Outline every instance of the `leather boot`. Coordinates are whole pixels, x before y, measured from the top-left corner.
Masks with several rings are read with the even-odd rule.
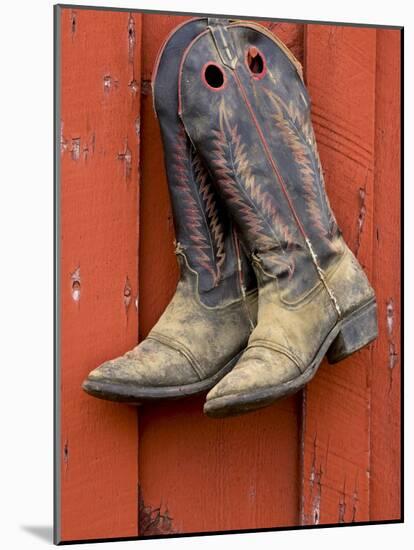
[[[310,115],[310,101],[298,62],[274,36],[258,24],[211,19],[207,30],[199,34],[187,49],[181,61],[179,84],[180,115],[190,139],[207,165],[253,259],[259,287],[258,323],[249,340],[247,348],[234,369],[209,392],[204,408],[208,416],[228,416],[260,408],[301,389],[314,375],[326,353],[331,363],[340,361],[377,337],[377,327],[375,295],[361,267],[341,235],[327,198]]]
[[[207,172],[186,134],[177,114],[177,85],[180,57],[185,48],[192,39],[206,28],[206,19],[191,21],[179,27],[167,40],[158,57],[153,78],[154,107],[158,116],[163,140],[165,163],[173,211],[177,244],[176,252],[180,268],[180,278],[175,294],[164,312],[145,340],[123,356],[107,362],[92,371],[83,384],[83,390],[99,398],[139,404],[144,401],[193,395],[209,389],[233,367],[246,345],[257,316],[257,288],[254,273],[241,248],[235,229],[224,211]]]

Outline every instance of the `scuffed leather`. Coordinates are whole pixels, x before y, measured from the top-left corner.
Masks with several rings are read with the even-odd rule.
[[[207,400],[228,395],[248,393],[254,390],[263,389],[290,381],[304,372],[317,353],[321,344],[337,322],[337,314],[327,293],[321,284],[316,285],[305,299],[296,302],[286,303],[277,288],[277,282],[263,274],[260,284],[257,328],[252,333],[246,350],[232,371],[223,378],[207,395]],[[347,249],[338,264],[334,264],[326,273],[326,278],[339,300],[345,315],[349,314],[362,304],[374,298],[374,294],[365,275],[351,251]]]
[[[245,301],[242,297],[221,307],[208,307],[201,302],[197,294],[198,274],[187,267],[185,258],[181,257],[181,278],[174,296],[161,317],[145,339],[140,344],[120,358],[105,363],[90,373],[89,379],[95,381],[99,380],[130,384],[145,387],[177,386],[193,383],[210,377],[244,349],[251,332],[250,318],[256,323],[257,307],[257,293],[253,292],[247,295]]]
[[[106,362],[91,372],[83,386],[88,392],[88,382],[107,384],[123,384],[136,388],[139,395],[139,388],[158,388],[190,385],[209,378],[217,373],[245,347],[257,316],[257,284],[253,270],[247,259],[234,227],[202,161],[188,137],[178,116],[178,77],[181,55],[188,43],[207,26],[207,18],[191,21],[180,27],[169,37],[158,58],[153,84],[154,104],[160,125],[164,148],[165,164],[173,212],[177,244],[176,252],[180,267],[180,280],[172,300],[146,339],[121,357]],[[114,399],[113,392],[109,398],[103,392],[100,397]]]
[[[253,260],[259,287],[258,324],[250,337],[247,349],[233,370],[209,392],[206,401],[232,394],[244,395],[258,388],[269,388],[297,378],[304,372],[335,325],[355,309],[373,299],[374,293],[361,267],[347,246],[339,230],[325,190],[322,171],[310,117],[310,99],[303,81],[299,65],[278,41],[257,24],[221,22],[213,33],[211,28],[199,34],[187,49],[182,59],[179,86],[180,115],[187,133],[209,170]],[[264,61],[264,71],[253,73],[248,66],[248,52],[259,53]],[[222,81],[208,83],[205,68],[210,65],[218,67],[222,75]],[[227,46],[237,58],[234,64],[223,62]],[[220,31],[220,41],[214,35]]]

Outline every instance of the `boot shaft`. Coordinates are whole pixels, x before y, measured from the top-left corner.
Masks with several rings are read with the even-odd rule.
[[[186,50],[181,62],[179,86],[179,105],[180,115],[189,136],[211,171],[248,248],[264,277],[276,278],[282,293],[290,300],[298,300],[323,279],[323,272],[342,255],[345,248],[326,195],[320,163],[310,118],[310,99],[304,84],[300,67],[286,48],[261,26],[251,23],[210,20],[208,29],[197,36]]]
[[[255,288],[255,277],[238,239],[236,230],[227,213],[208,173],[200,157],[191,143],[178,116],[178,75],[181,56],[188,44],[207,27],[207,19],[197,19],[180,26],[168,37],[158,56],[153,74],[153,88],[154,108],[159,120],[163,143],[165,165],[173,213],[178,256],[184,255],[186,260],[180,263],[181,269],[189,268],[197,273],[199,298],[206,306],[215,306],[238,299],[242,294]]]

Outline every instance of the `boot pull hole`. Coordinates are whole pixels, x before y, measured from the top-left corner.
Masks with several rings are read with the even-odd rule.
[[[246,60],[249,69],[253,75],[257,78],[264,76],[265,70],[265,63],[263,55],[259,52],[257,48],[253,47],[250,47],[247,52]]]
[[[208,63],[204,68],[204,72],[203,76],[206,83],[210,88],[217,90],[223,87],[224,83],[224,74],[222,70],[218,65],[212,63]]]

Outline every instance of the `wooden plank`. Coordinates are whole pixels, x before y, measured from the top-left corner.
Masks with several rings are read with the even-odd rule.
[[[374,227],[374,272],[373,279],[378,301],[380,338],[373,347],[371,418],[371,475],[370,479],[371,507],[371,520],[399,519],[401,515],[400,488],[401,484],[400,459],[400,439],[401,435],[400,416],[401,385],[400,336],[400,291],[401,287],[400,258],[400,196],[401,182],[400,159],[401,139],[400,116],[401,101],[400,96],[401,32],[396,30],[377,30],[375,162]]]
[[[137,342],[138,318],[136,305],[138,257],[137,234],[139,137],[136,133],[140,102],[140,61],[141,15],[118,12],[62,8],[60,21],[61,101],[60,262],[61,310],[61,466],[61,540],[132,536],[137,534],[137,414],[135,408],[99,400],[86,395],[81,388],[82,381],[91,369],[131,348]]]
[[[203,398],[192,398],[179,403],[167,403],[144,408],[140,414],[140,430],[139,461],[141,496],[140,511],[140,535],[146,535],[175,532],[180,533],[263,528],[297,525],[300,487],[299,480],[298,446],[299,442],[298,400],[286,399],[264,410],[247,415],[218,421],[205,417],[202,412]]]
[[[289,398],[265,410],[243,417],[224,420],[210,420],[202,414],[204,396],[187,400],[144,407],[140,413],[139,464],[141,493],[140,504],[140,535],[146,535],[179,532],[194,532],[296,525],[298,521],[299,497],[299,455],[300,395]],[[163,311],[175,289],[178,273],[173,252],[174,233],[165,175],[163,170],[162,149],[158,126],[152,111],[149,80],[157,51],[167,33],[185,18],[144,14],[143,20],[142,166],[140,248],[140,337],[145,336]],[[278,24],[271,28],[299,52],[303,51],[303,26]]]
[[[312,117],[326,182],[327,191],[334,211],[347,243],[357,256],[371,281],[373,277],[372,262],[373,247],[374,149],[376,33],[375,29],[317,25],[308,25],[305,34],[305,65],[307,82],[312,100]],[[372,345],[332,368],[324,363],[304,393],[302,509],[301,520],[303,524],[345,523],[369,520],[370,416],[370,370],[372,359]]]

